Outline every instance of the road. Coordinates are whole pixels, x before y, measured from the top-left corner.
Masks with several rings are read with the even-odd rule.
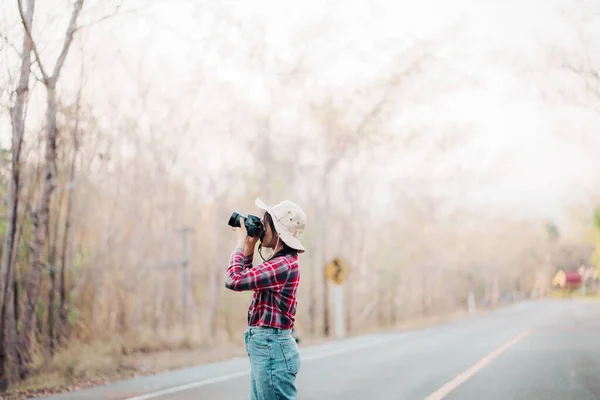
[[[320,400],[439,399],[458,400],[562,399],[583,400],[600,399],[600,302],[559,300],[525,301],[509,307],[421,330],[383,333],[348,339],[317,346],[301,347],[303,362],[298,378],[299,398],[303,400]],[[248,398],[248,362],[244,358],[165,373],[51,398],[56,399],[187,400],[196,399],[235,400]]]

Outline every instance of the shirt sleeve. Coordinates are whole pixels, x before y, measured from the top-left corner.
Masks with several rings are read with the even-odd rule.
[[[244,256],[244,269],[252,268],[253,266],[253,257],[254,253],[251,254],[246,256]]]
[[[236,249],[231,256],[229,266],[227,269],[225,284],[226,288],[234,291],[257,290],[265,289],[280,290],[287,280],[289,273],[289,265],[281,258],[265,262],[252,268],[245,268],[245,264],[246,258],[240,249]]]

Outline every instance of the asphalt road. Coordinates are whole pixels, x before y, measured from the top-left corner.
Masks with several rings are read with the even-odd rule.
[[[559,300],[543,300],[521,303],[502,309],[426,329],[407,332],[394,332],[365,336],[312,347],[301,347],[303,363],[298,376],[299,399],[312,400],[445,399],[489,400],[538,399],[600,400],[600,302]],[[170,372],[60,396],[52,399],[190,400],[195,399],[235,400],[248,398],[248,361],[243,358],[225,362]]]

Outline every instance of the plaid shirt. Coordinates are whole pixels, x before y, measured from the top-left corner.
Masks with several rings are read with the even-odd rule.
[[[278,256],[253,268],[253,255],[244,256],[243,250],[238,248],[232,253],[226,275],[225,287],[235,291],[244,291],[253,290],[254,294],[248,312],[248,326],[263,326],[284,329],[292,329],[294,325],[297,302],[296,294],[300,279],[298,255],[290,255]]]

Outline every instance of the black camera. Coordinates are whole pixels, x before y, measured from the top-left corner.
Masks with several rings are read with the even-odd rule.
[[[263,230],[263,226],[260,218],[256,216],[249,214],[247,217],[237,212],[233,212],[229,220],[228,225],[232,227],[240,227],[240,217],[244,217],[244,224],[246,228],[248,236],[252,237],[256,237],[257,234],[262,236]]]

